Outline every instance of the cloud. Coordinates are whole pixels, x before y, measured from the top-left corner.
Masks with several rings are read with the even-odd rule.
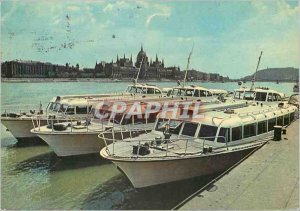
[[[190,37],[177,37],[177,41],[180,42],[187,42],[192,40],[192,38]]]
[[[66,8],[70,11],[79,11],[80,9],[80,7],[72,5],[70,6],[69,6]]]
[[[118,1],[115,3],[109,3],[103,8],[103,12],[108,13],[108,12],[112,12],[116,10],[125,9],[130,7],[130,6],[127,2],[123,1]]]
[[[153,19],[153,18],[161,16],[162,17],[168,17],[171,15],[168,13],[155,13],[149,16],[148,17],[146,21],[146,27],[148,27]]]

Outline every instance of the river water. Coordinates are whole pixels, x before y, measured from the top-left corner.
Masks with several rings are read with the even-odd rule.
[[[137,210],[142,209],[170,209],[195,191],[209,182],[215,175],[204,177],[147,188],[139,189],[134,189],[124,175],[119,172],[113,164],[101,158],[99,154],[72,157],[68,158],[60,158],[55,155],[47,145],[25,144],[19,144],[13,136],[1,124],[1,209],[8,209],[94,209],[98,210],[105,209],[133,209]],[[18,105],[38,103],[41,101],[44,106],[51,98],[58,95],[77,94],[88,94],[120,92],[124,91],[129,83],[117,82],[108,83],[94,82],[54,82],[50,83],[1,83],[1,105]],[[256,86],[267,86],[274,89],[288,94],[292,94],[293,83],[257,83]],[[193,83],[209,88],[217,88],[231,90],[237,88],[237,83]],[[162,82],[158,83],[153,83],[161,87],[171,87],[176,85],[175,82]]]

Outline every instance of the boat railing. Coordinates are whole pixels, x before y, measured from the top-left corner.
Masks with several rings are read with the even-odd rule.
[[[31,118],[33,126],[33,130],[36,131],[41,131],[41,126],[44,126],[46,121],[46,124],[51,131],[52,132],[58,132],[58,130],[55,130],[54,125],[59,123],[64,124],[65,124],[66,127],[70,127],[70,132],[73,132],[74,128],[74,126],[81,126],[86,129],[87,133],[88,131],[92,132],[93,130],[89,127],[90,123],[91,120],[89,116],[81,117],[83,116],[77,116],[71,115],[73,116],[68,115],[62,116],[51,116],[46,117],[43,115],[35,115],[31,117]],[[104,127],[103,122],[102,124],[101,123],[103,129]],[[98,131],[94,130],[96,132],[100,132]]]
[[[30,115],[38,114],[42,113],[43,110],[41,105],[35,104],[26,104],[22,105],[1,105],[2,118],[3,117],[16,117],[24,115],[32,116]]]
[[[274,109],[276,108],[273,107],[269,108],[261,110],[248,112],[240,113],[237,115],[240,117],[252,115],[263,114],[267,112],[270,112],[276,110]]]
[[[113,129],[110,130],[102,132],[97,137],[104,141],[107,154],[112,157],[125,158],[137,158],[141,157],[145,158],[166,157],[181,157],[198,154],[204,153],[211,153],[215,149],[224,148],[224,150],[228,150],[228,145],[227,138],[223,136],[200,137],[194,138],[186,138],[182,137],[167,139],[153,139],[133,139],[132,133],[140,134],[140,130],[133,129],[130,134],[130,138],[126,139],[115,140],[114,135],[115,134]],[[137,146],[137,152],[134,154],[130,154],[126,156],[118,155],[115,154],[115,144],[120,141],[127,142],[132,144],[132,146]],[[140,151],[143,146],[147,146],[151,149],[156,149],[160,151],[165,152],[165,154],[157,156],[149,156],[143,157],[145,156],[140,155]],[[215,138],[222,139],[225,144],[225,149],[223,144],[222,147],[215,145],[217,144],[213,141]],[[111,145],[112,149],[109,149],[108,145]],[[174,152],[174,147],[177,149]],[[194,149],[190,151],[187,149]],[[178,143],[179,140],[182,143]],[[158,141],[160,142],[158,145]]]
[[[124,125],[115,123],[114,121],[111,122],[106,119],[94,119],[90,116],[76,116],[72,115],[60,117],[54,116],[50,116],[46,117],[43,115],[36,115],[31,117],[34,131],[41,132],[41,126],[46,124],[52,133],[59,132],[59,130],[55,130],[55,124],[61,123],[65,125],[66,130],[69,126],[70,130],[67,131],[71,133],[74,132],[92,132],[99,133],[102,131],[111,131],[118,127],[118,131],[120,131],[123,139],[123,132],[130,133],[130,137],[134,137],[134,133],[133,128],[140,128],[138,130],[148,131],[153,129],[155,123],[147,123],[139,124],[135,123]],[[81,129],[80,131],[77,129]],[[60,131],[62,132],[65,130]]]

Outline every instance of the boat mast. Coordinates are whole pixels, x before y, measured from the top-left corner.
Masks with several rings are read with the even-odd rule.
[[[138,80],[141,68],[143,63],[144,58],[143,56],[141,62],[136,78],[134,80],[134,84],[137,84],[137,80]]]
[[[254,75],[252,80],[252,84],[250,90],[253,90],[255,81],[256,80],[256,76],[260,62],[261,58],[263,52],[261,51],[258,61],[255,74]]]
[[[187,74],[188,68],[189,70],[190,59],[193,52],[194,44],[193,44],[191,52],[189,53],[187,66],[184,79],[183,83],[183,87],[185,87],[185,85]]]

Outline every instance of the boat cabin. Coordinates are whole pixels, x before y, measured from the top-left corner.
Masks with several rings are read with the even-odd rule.
[[[159,131],[164,132],[167,126],[169,131],[176,136],[184,138],[191,138],[205,140],[206,144],[217,146],[224,146],[224,144],[235,145],[243,143],[247,141],[253,141],[265,136],[272,135],[275,125],[282,126],[288,125],[295,120],[295,115],[298,109],[294,106],[280,103],[279,106],[253,105],[247,107],[230,110],[222,110],[209,112],[205,113],[203,117],[198,119],[186,119],[158,118],[155,127],[155,131]]]
[[[212,92],[207,89],[203,87],[191,85],[190,86],[180,87],[174,87],[169,93],[169,95],[185,97],[187,96],[192,97],[211,97],[213,96]]]
[[[162,94],[162,90],[155,85],[147,84],[135,84],[133,85],[128,85],[126,91],[127,93],[134,94],[141,94],[160,95]]]
[[[84,98],[71,98],[61,99],[57,100],[57,98],[55,98],[49,102],[48,107],[47,105],[46,111],[48,114],[73,115],[86,115],[90,113],[93,104],[90,98],[85,97],[87,98],[82,97]]]
[[[284,96],[284,94],[267,88],[256,88],[253,90],[248,89],[250,88],[239,88],[241,89],[236,89],[234,92],[233,98],[239,100],[257,101],[266,102],[275,102],[282,101],[282,99]]]

